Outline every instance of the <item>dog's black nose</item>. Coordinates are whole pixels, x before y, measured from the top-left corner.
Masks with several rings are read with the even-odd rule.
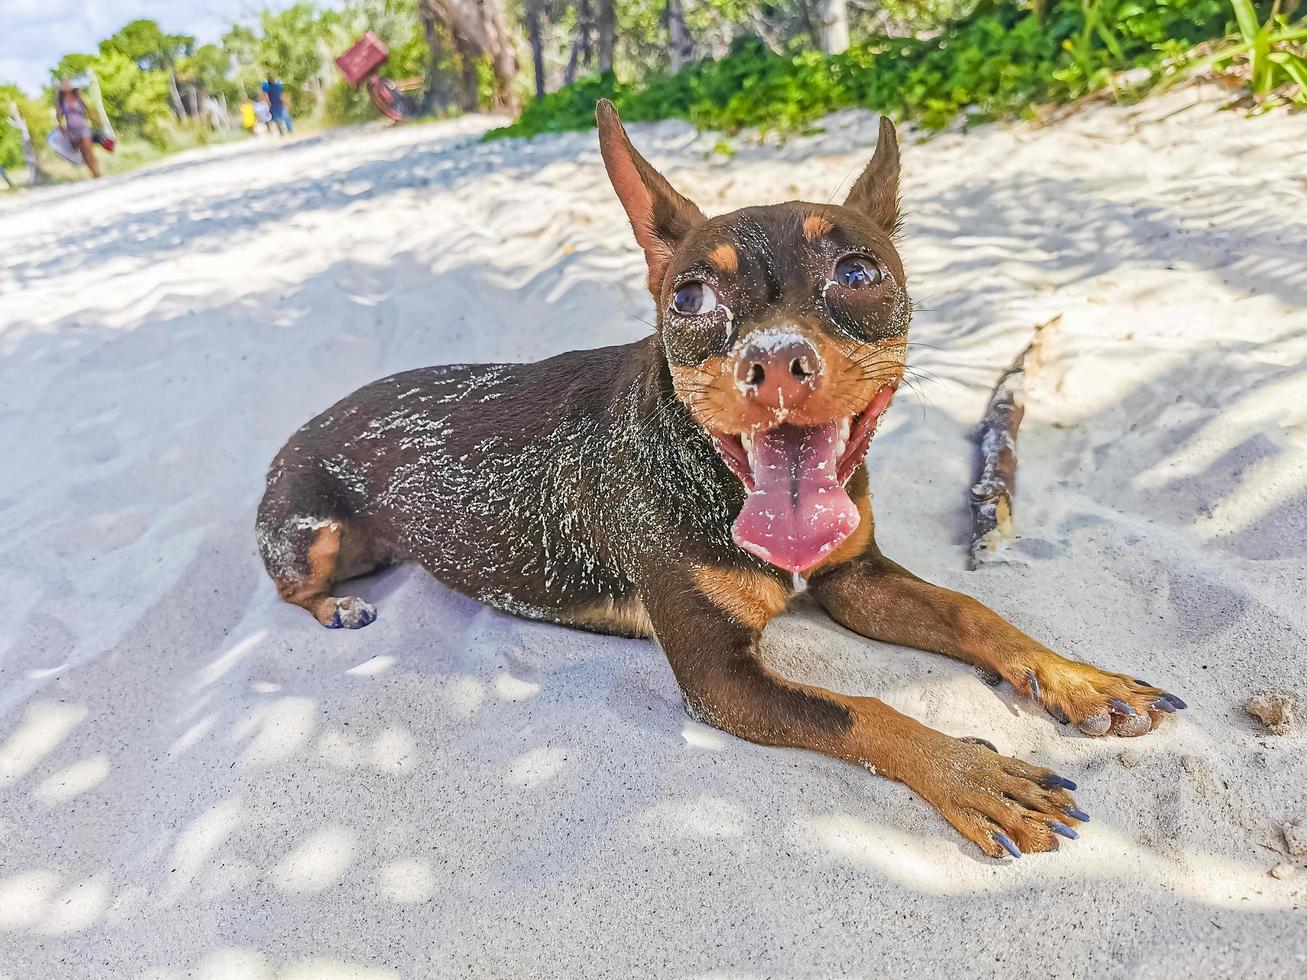
[[[811,342],[797,334],[785,333],[763,333],[749,340],[737,356],[736,379],[746,396],[772,408],[792,408],[804,400],[814,390],[821,375],[822,363],[817,350]]]

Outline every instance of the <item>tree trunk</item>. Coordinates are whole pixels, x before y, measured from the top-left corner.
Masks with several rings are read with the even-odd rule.
[[[470,81],[475,91],[475,62],[482,57],[489,59],[495,78],[495,109],[516,115],[520,108],[515,84],[518,68],[516,54],[507,28],[508,20],[503,0],[421,0],[419,9],[447,28],[463,62],[465,91]]]
[[[462,89],[461,108],[466,112],[476,112],[479,108],[479,81],[476,65],[478,53],[466,40],[455,35],[455,45],[460,57]]]
[[[599,69],[601,73],[613,71],[615,45],[616,41],[616,21],[615,0],[598,0],[598,41]]]
[[[580,0],[578,8],[578,38],[580,46],[580,59],[582,67],[588,70],[593,62],[592,37],[593,29],[593,19],[592,10],[589,0]]]
[[[185,114],[185,109],[178,86],[177,78],[174,71],[169,70],[168,74],[170,102],[174,113],[178,120],[184,119]]]
[[[422,98],[421,109],[424,114],[429,115],[449,107],[453,101],[453,94],[448,83],[449,80],[443,69],[442,64],[447,54],[445,42],[439,25],[427,5],[423,4],[418,11],[425,40],[429,50],[429,66],[426,89]]]
[[[575,80],[579,61],[581,40],[579,32],[572,45],[564,74],[564,86],[571,86]]]
[[[693,56],[694,46],[693,39],[685,22],[683,0],[667,0],[666,6],[669,34],[668,56],[672,75],[676,75]]]
[[[820,32],[822,50],[828,54],[840,54],[849,48],[849,36],[847,0],[819,0]]]
[[[525,17],[528,36],[533,61],[535,94],[538,99],[545,95],[545,69],[540,30],[540,0],[525,0]]]

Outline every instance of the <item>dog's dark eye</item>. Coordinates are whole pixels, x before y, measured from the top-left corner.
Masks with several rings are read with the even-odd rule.
[[[844,257],[835,265],[834,278],[837,283],[856,289],[867,288],[881,282],[883,277],[879,266],[871,259],[862,255],[853,254]]]
[[[712,287],[700,281],[689,281],[680,285],[675,292],[672,303],[672,310],[680,315],[691,316],[709,313],[718,308],[718,298]]]

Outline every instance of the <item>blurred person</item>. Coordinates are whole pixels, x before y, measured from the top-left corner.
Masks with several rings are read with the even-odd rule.
[[[262,86],[273,121],[276,125],[279,133],[285,134],[293,132],[293,123],[289,112],[283,84],[270,72]]]
[[[80,87],[75,80],[69,77],[60,78],[55,98],[55,113],[58,127],[73,147],[79,150],[83,159],[95,178],[100,178],[100,167],[94,151],[93,134],[88,109],[81,95]]]
[[[256,113],[255,106],[252,100],[247,96],[243,98],[240,107],[240,112],[242,127],[252,136],[255,132],[258,119]]]
[[[266,132],[271,133],[273,128],[271,111],[265,98],[261,98],[253,104],[253,109],[257,123],[261,125]]]

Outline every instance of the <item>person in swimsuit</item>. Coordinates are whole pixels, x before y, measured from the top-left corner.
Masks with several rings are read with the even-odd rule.
[[[94,152],[91,126],[87,107],[74,81],[70,78],[61,78],[59,84],[55,99],[56,120],[59,127],[73,146],[78,148],[94,178],[100,177],[99,165]]]

